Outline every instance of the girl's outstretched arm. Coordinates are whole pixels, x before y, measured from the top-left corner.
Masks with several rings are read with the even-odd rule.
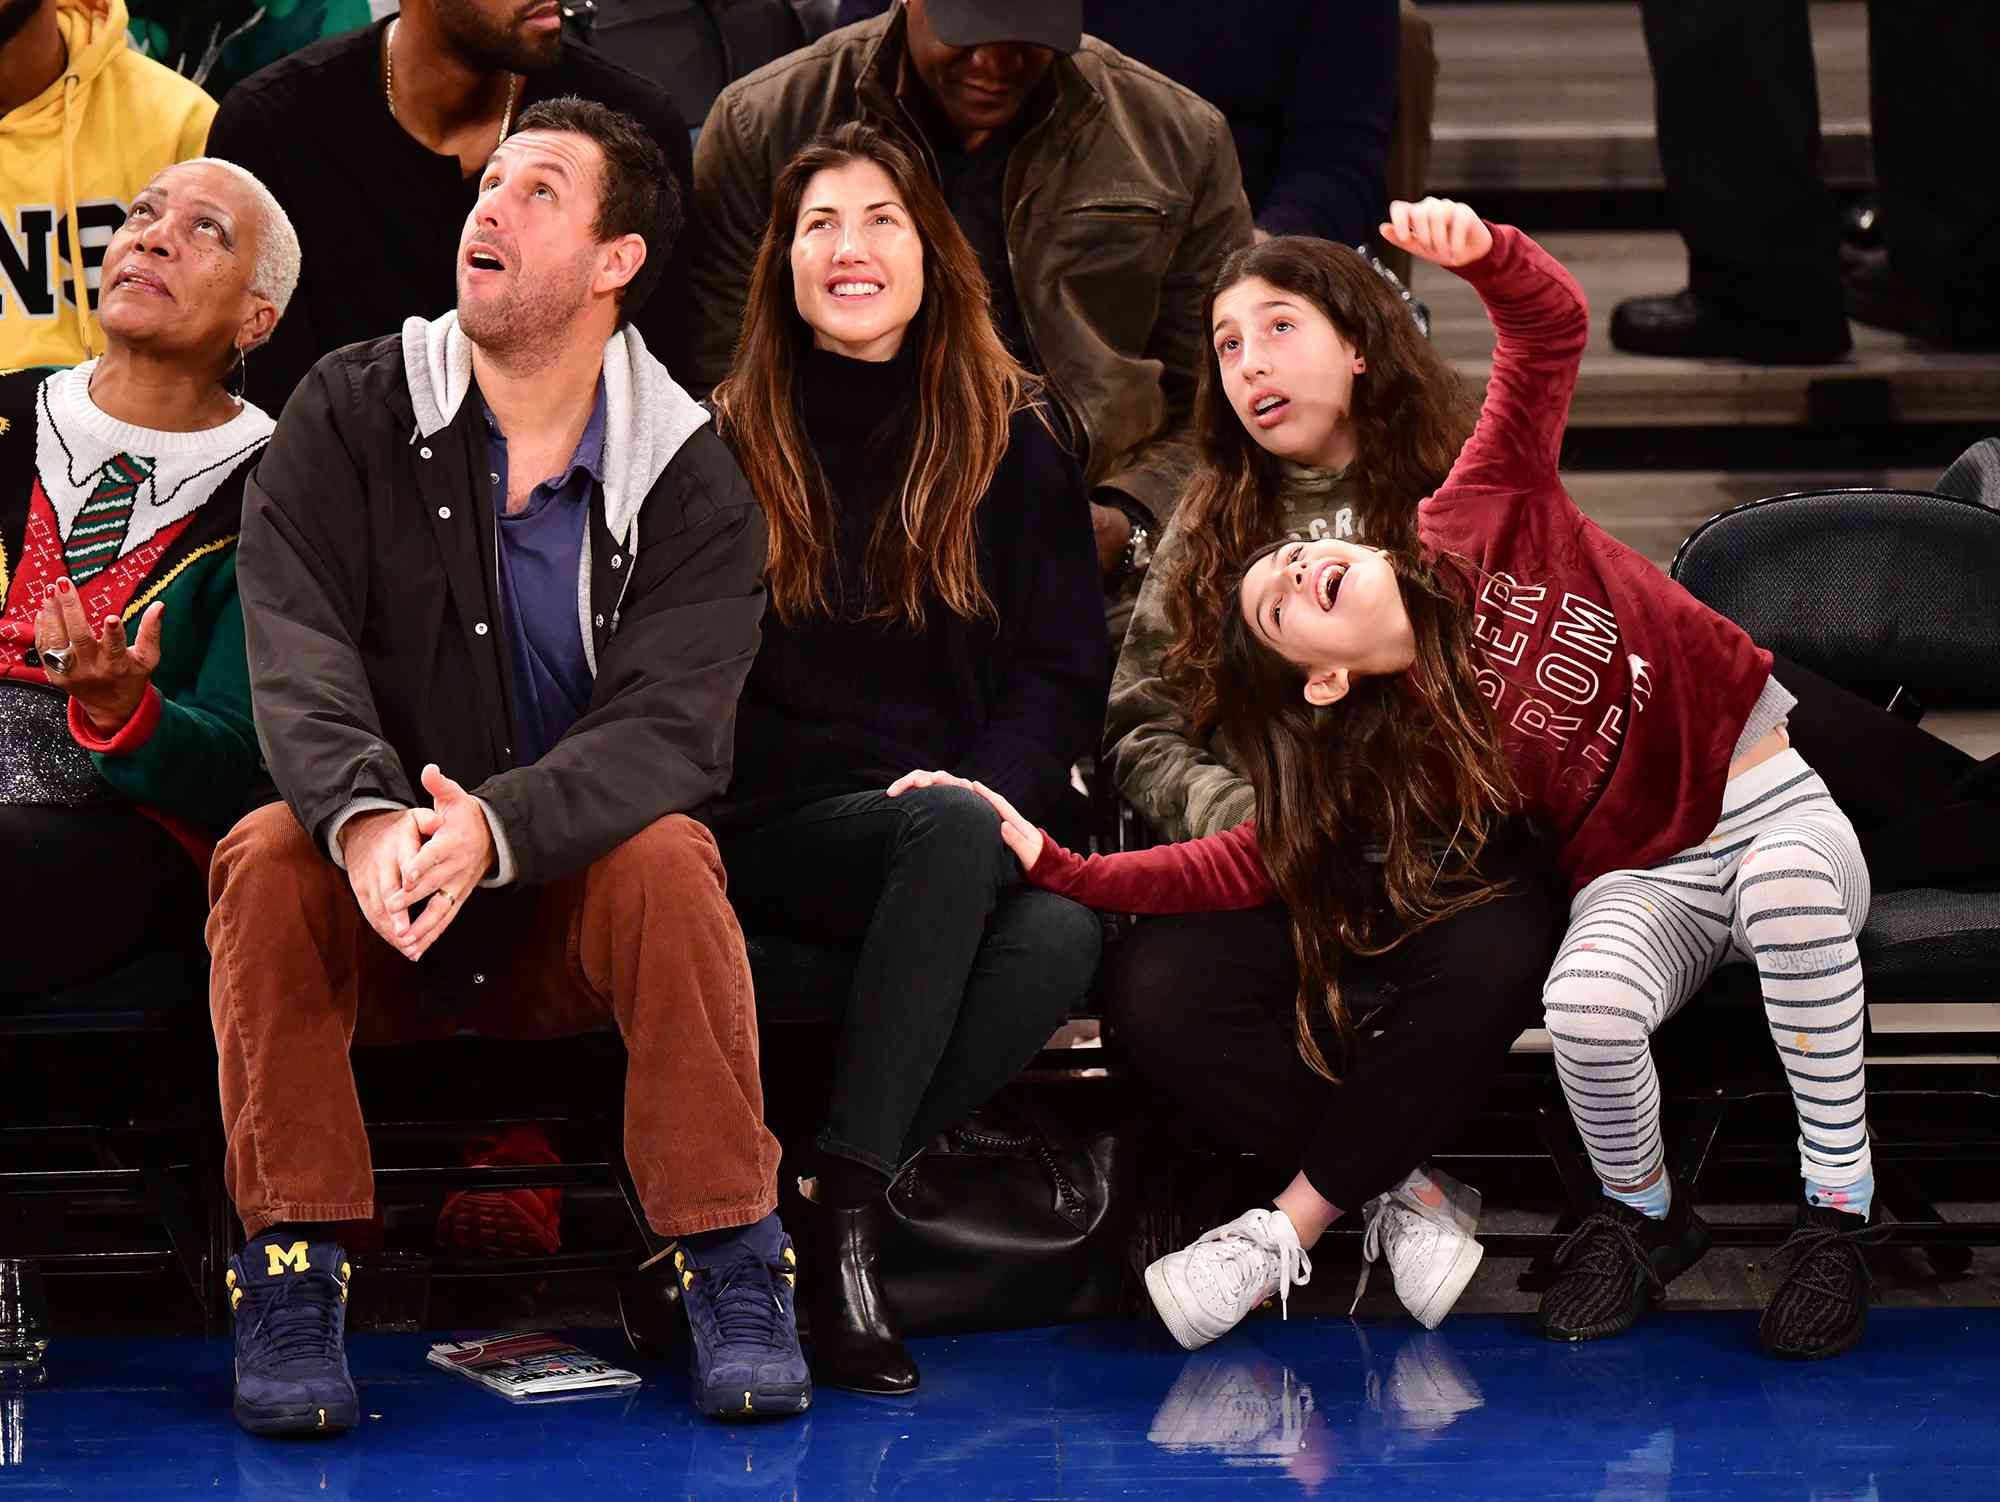
[[[1520,491],[1543,485],[1555,475],[1571,401],[1588,334],[1588,304],[1573,277],[1536,242],[1516,228],[1482,222],[1466,205],[1427,199],[1418,205],[1392,204],[1391,222],[1382,226],[1382,238],[1453,271],[1478,291],[1499,337],[1478,424],[1440,491],[1425,505],[1427,510],[1445,506],[1473,491]]]
[[[913,787],[956,786],[978,793],[994,806],[1003,840],[1020,863],[1029,883],[1098,910],[1156,915],[1255,908],[1275,901],[1275,892],[1258,850],[1254,820],[1210,837],[1113,855],[1081,857],[1065,849],[1023,817],[1004,797],[979,783],[936,771],[914,771],[897,780],[887,791],[892,798]]]

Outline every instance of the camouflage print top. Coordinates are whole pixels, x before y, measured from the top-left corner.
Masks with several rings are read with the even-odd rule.
[[[1204,743],[1193,739],[1190,726],[1162,680],[1162,661],[1172,643],[1165,594],[1181,548],[1181,516],[1169,523],[1141,589],[1116,667],[1109,702],[1104,745],[1119,791],[1168,840],[1201,838],[1236,826],[1254,813],[1254,794],[1248,782],[1233,768],[1221,734]],[[1350,538],[1355,532],[1345,472],[1287,465],[1287,486],[1281,499],[1284,526],[1289,536]]]

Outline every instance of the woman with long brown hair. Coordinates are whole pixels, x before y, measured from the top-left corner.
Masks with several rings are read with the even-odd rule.
[[[1249,816],[1251,789],[1222,746],[1196,727],[1210,685],[1226,575],[1254,548],[1278,537],[1345,537],[1405,545],[1413,539],[1413,500],[1437,487],[1472,428],[1474,411],[1453,370],[1430,345],[1399,282],[1370,257],[1323,240],[1290,235],[1243,248],[1224,261],[1202,305],[1203,326],[1216,330],[1220,303],[1232,321],[1242,305],[1290,298],[1318,317],[1303,330],[1296,319],[1276,319],[1257,353],[1224,375],[1221,350],[1212,348],[1199,378],[1193,422],[1200,460],[1185,500],[1158,544],[1118,660],[1103,741],[1121,793],[1162,834],[1176,839],[1216,832]],[[1283,349],[1285,372],[1270,365]],[[1302,331],[1313,348],[1299,351]]]
[[[1043,821],[1062,818],[1070,767],[1090,744],[1101,708],[1106,645],[1086,492],[1077,465],[1050,433],[1031,379],[1006,351],[992,324],[981,267],[933,182],[904,150],[872,128],[851,124],[806,148],[782,173],[753,277],[735,368],[714,394],[718,423],[764,508],[770,533],[765,637],[739,707],[734,780],[714,823],[745,931],[844,949],[855,969],[832,1072],[831,1104],[816,1143],[806,1286],[818,1380],[866,1391],[907,1392],[919,1377],[885,1313],[876,1277],[877,1217],[891,1176],[935,1135],[960,1123],[1024,1065],[1085,994],[1099,955],[1099,920],[1068,901],[1025,888],[983,801],[957,788],[891,801],[883,790],[909,768],[948,768],[1005,789]]]
[[[1351,537],[1384,547],[1410,548],[1416,543],[1414,499],[1438,487],[1472,431],[1476,410],[1457,375],[1426,337],[1395,277],[1366,255],[1322,240],[1292,236],[1245,247],[1225,261],[1203,306],[1204,324],[1216,334],[1198,391],[1195,421],[1202,462],[1156,558],[1157,594],[1170,628],[1170,645],[1155,659],[1187,730],[1213,722],[1206,699],[1216,679],[1217,632],[1231,572],[1253,549],[1282,535]],[[1171,777],[1135,772],[1120,783],[1148,814],[1167,825],[1200,817]],[[1130,752],[1136,757],[1167,727],[1114,706],[1106,736],[1122,775]],[[1318,313],[1328,327],[1314,330],[1283,316],[1287,301]],[[1120,662],[1121,686],[1148,668],[1129,642]],[[1254,344],[1258,316],[1267,323],[1262,350]],[[1302,353],[1302,338],[1316,335],[1319,348]]]

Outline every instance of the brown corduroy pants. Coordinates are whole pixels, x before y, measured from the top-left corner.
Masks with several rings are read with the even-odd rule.
[[[648,1222],[666,1237],[749,1224],[775,1208],[778,1144],[764,1124],[754,1001],[743,938],[725,895],[723,867],[707,828],[678,814],[656,822],[581,872],[545,888],[507,974],[494,976],[491,1001],[470,1018],[436,1017],[419,1005],[416,968],[379,938],[364,919],[347,881],[280,803],[248,815],[219,845],[210,872],[211,1010],[218,1050],[228,1190],[249,1236],[279,1221],[324,1222],[368,1218],[375,1208],[371,1158],[349,1056],[350,1045],[414,1042],[470,1030],[500,1038],[546,1038],[591,1031],[615,1020],[629,1055],[624,1111],[626,1153]]]

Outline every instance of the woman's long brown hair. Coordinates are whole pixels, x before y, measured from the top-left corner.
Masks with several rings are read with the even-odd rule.
[[[767,578],[774,609],[785,622],[836,609],[829,596],[836,504],[803,426],[796,391],[797,369],[813,335],[796,306],[790,257],[803,192],[817,173],[859,161],[873,162],[889,175],[924,247],[922,301],[904,337],[915,345],[916,384],[902,451],[894,460],[900,488],[881,514],[867,552],[868,616],[922,628],[932,601],[965,619],[994,613],[978,571],[976,512],[1005,453],[1015,412],[1038,404],[1037,383],[1009,353],[991,322],[990,293],[978,260],[937,188],[904,148],[873,126],[842,125],[799,151],[776,180],[771,216],[755,262],[734,368],[713,393],[719,432],[729,442],[766,514],[769,532]]]
[[[1329,1079],[1338,1078],[1316,1036],[1325,1014],[1343,1056],[1351,1039],[1351,1021],[1338,984],[1342,957],[1385,953],[1417,930],[1497,896],[1505,886],[1480,874],[1481,855],[1518,802],[1493,711],[1478,687],[1469,577],[1453,559],[1390,552],[1415,638],[1415,661],[1405,673],[1351,678],[1348,695],[1329,707],[1315,707],[1303,695],[1305,675],[1255,635],[1238,602],[1248,567],[1285,543],[1272,543],[1226,574],[1227,613],[1213,624],[1219,641],[1218,712],[1255,794],[1260,854],[1292,919],[1299,978],[1296,1012],[1298,1046],[1308,1066]]]
[[[1473,428],[1478,411],[1455,374],[1416,326],[1403,301],[1365,257],[1344,246],[1302,236],[1285,236],[1240,249],[1224,261],[1202,308],[1202,327],[1212,331],[1216,298],[1242,281],[1258,278],[1315,306],[1367,362],[1355,380],[1349,408],[1356,456],[1348,471],[1360,541],[1405,552],[1416,548],[1415,506],[1440,486]],[[1235,606],[1229,578],[1250,551],[1282,534],[1283,463],[1256,444],[1231,406],[1212,341],[1199,378],[1194,417],[1200,463],[1179,512],[1180,565],[1167,582],[1167,612],[1176,642],[1166,655],[1163,675],[1201,736],[1213,729],[1219,624]]]

